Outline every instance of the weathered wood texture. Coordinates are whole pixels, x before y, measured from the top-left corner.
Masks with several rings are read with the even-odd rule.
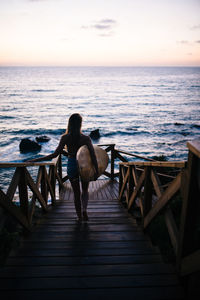
[[[177,265],[179,269],[180,275],[188,277],[188,293],[192,300],[198,293],[198,300],[200,297],[200,237],[199,233],[200,199],[200,140],[195,140],[187,143],[189,150],[187,168],[184,172],[182,178],[182,185],[181,189],[183,201],[180,229],[179,245],[178,250]]]
[[[200,139],[196,140],[194,140],[187,143],[187,146],[190,152],[191,152],[199,158],[200,158]]]
[[[151,222],[159,216],[163,214],[176,259],[176,263],[177,271],[182,278],[184,277],[184,281],[187,288],[187,299],[200,299],[200,251],[199,247],[200,243],[199,232],[200,198],[200,140],[195,140],[188,143],[187,144],[189,150],[187,162],[164,162],[160,161],[142,162],[133,161],[120,163],[119,186],[119,201],[126,202],[128,209],[140,208],[143,226],[145,230]],[[179,206],[181,203],[181,211],[174,215],[170,206],[173,201],[179,201]],[[180,216],[180,225],[177,221]]]
[[[114,181],[100,180],[90,183],[90,197],[88,210],[89,222],[80,224],[76,223],[76,218],[73,200],[73,194],[69,184],[65,184],[66,189],[62,194],[62,198],[41,221],[30,235],[24,239],[21,248],[14,254],[10,256],[5,267],[0,270],[0,299],[8,299],[17,297],[21,299],[60,299],[124,299],[184,299],[183,291],[172,267],[163,263],[158,250],[154,248],[133,219],[117,200],[118,194],[118,183]]]
[[[169,234],[175,253],[177,256],[179,232],[172,213],[168,206],[170,202],[180,189],[181,187],[182,168],[185,167],[185,162],[133,162],[127,163],[120,163],[120,168],[119,201],[123,201],[124,197],[127,204],[128,210],[133,209],[135,204],[135,207],[138,201],[143,222],[143,228],[146,229],[149,225],[161,212],[165,214],[165,219]],[[168,174],[169,173],[164,174],[169,166],[170,169],[172,166],[177,168],[176,172],[176,176]],[[165,184],[161,182],[160,178],[161,176],[168,180]],[[162,173],[159,172],[163,169]]]

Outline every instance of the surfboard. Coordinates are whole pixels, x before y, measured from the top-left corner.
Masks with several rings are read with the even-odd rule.
[[[82,180],[88,182],[94,180],[95,169],[93,165],[88,147],[85,145],[80,147],[78,151],[76,156],[78,163],[80,176]],[[103,149],[96,145],[93,145],[96,156],[97,162],[98,164],[99,176],[103,174],[107,167],[109,159],[107,152]]]

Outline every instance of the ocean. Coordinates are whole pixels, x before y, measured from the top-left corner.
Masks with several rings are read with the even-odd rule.
[[[21,162],[28,159],[51,153],[58,144],[60,136],[65,132],[69,116],[73,113],[78,112],[83,116],[83,133],[88,134],[93,130],[99,129],[101,137],[93,143],[99,144],[116,143],[116,148],[151,158],[154,156],[165,155],[168,160],[186,160],[188,151],[186,146],[186,142],[199,137],[200,131],[200,67],[0,67],[0,162]],[[24,138],[30,138],[34,140],[36,136],[47,135],[50,139],[49,143],[44,143],[40,152],[22,154],[19,150],[20,141]]]

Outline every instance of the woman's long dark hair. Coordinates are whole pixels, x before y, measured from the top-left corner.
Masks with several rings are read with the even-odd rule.
[[[66,132],[67,133],[71,136],[71,143],[74,145],[76,145],[78,142],[81,134],[82,118],[80,114],[76,113],[75,113],[71,115],[68,122],[68,126]]]

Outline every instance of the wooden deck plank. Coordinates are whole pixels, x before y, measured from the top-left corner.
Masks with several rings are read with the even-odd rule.
[[[40,221],[31,235],[24,239],[18,251],[10,256],[6,264],[0,271],[0,298],[20,297],[20,299],[66,299],[78,299],[82,298],[89,299],[121,299],[125,297],[129,299],[184,299],[183,291],[172,266],[164,264],[158,250],[153,247],[141,229],[127,212],[116,200],[117,193],[117,183],[99,180],[90,184],[89,193],[89,204],[88,209],[89,219],[88,223],[77,224],[72,191],[69,183],[65,184],[66,190],[58,204]]]
[[[137,264],[139,259],[141,263],[141,258],[145,260],[144,253],[142,258],[142,255],[114,255],[116,256],[110,255],[97,255],[95,256],[83,255],[75,257],[74,256],[68,257],[57,256],[53,257],[54,256],[48,257],[32,257],[22,257],[10,258],[7,264],[7,266],[22,266],[20,265],[32,267],[33,266],[59,266],[82,265],[86,266],[91,265],[98,265],[100,264],[105,265],[110,264],[114,265],[129,264]],[[145,272],[144,267],[143,269],[141,264],[141,267],[140,265],[141,271]],[[150,268],[154,268],[154,266],[155,260]],[[146,255],[150,255],[147,252]],[[17,272],[17,267],[16,270]]]
[[[33,300],[45,300],[43,299],[53,300],[57,299],[62,300],[70,299],[71,300],[79,300],[80,298],[90,300],[105,300],[109,299],[122,300],[126,295],[126,299],[142,300],[144,299],[153,300],[159,300],[166,299],[164,300],[177,299],[183,299],[183,295],[181,287],[171,286],[162,286],[160,287],[149,287],[133,288],[135,287],[130,288],[126,287],[125,290],[123,288],[113,287],[115,288],[87,289],[49,289],[45,290],[35,289],[27,291],[25,290],[16,291],[16,290],[11,291],[9,290],[1,293],[2,299],[11,299],[18,298],[24,300],[24,299]]]
[[[152,247],[147,240],[143,240],[143,241],[116,241],[108,242],[110,241],[97,242],[96,240],[95,244],[93,241],[76,242],[77,248],[82,247],[86,247],[86,246],[90,249],[107,249],[112,248],[110,249],[126,248],[130,247],[134,249],[136,247],[147,247],[151,249],[152,249],[155,253],[157,248]],[[24,240],[21,244],[21,248],[28,247],[38,249],[42,248],[43,249],[49,249],[68,248],[70,249],[74,248],[74,243],[73,245],[67,242],[57,241],[50,244],[48,244],[44,241],[41,241],[39,245],[37,244],[39,243],[29,240]]]
[[[139,275],[137,276],[146,275],[154,275],[171,274],[172,270],[157,260],[154,261],[154,269],[151,265],[149,260],[136,264],[122,264],[118,265],[108,264],[91,265],[87,265],[87,267],[83,267],[82,265],[74,265],[62,266],[58,265],[44,266],[34,266],[30,268],[30,266],[18,266],[18,272],[13,272],[17,270],[14,266],[10,266],[6,268],[6,272],[4,272],[4,277],[1,276],[0,278],[24,278],[31,277],[29,278],[46,277],[69,277],[100,276],[118,276]],[[154,255],[148,257],[154,259]]]
[[[36,249],[24,249],[20,252],[18,256],[27,257],[56,257],[87,256],[115,256],[132,255],[130,256],[138,255],[151,254],[155,254],[153,250],[152,249],[147,247],[147,245],[140,243],[138,247],[136,248],[131,247],[127,247],[124,249],[113,249],[115,248],[101,249],[97,248],[91,249],[87,249],[87,251],[83,251],[85,247],[79,247],[79,249],[70,248],[51,249],[53,248],[43,250],[45,249],[44,248]],[[142,250],[141,251],[141,246],[146,247]],[[12,260],[9,261],[12,263]]]
[[[87,277],[89,276],[81,277],[76,276],[74,277],[68,277],[34,278],[24,278],[23,281],[19,282],[13,278],[9,279],[1,279],[3,285],[2,290],[18,290],[22,289],[27,290],[32,290],[33,286],[38,287],[36,288],[41,290],[56,289],[79,289],[110,288],[114,288],[117,286],[118,288],[129,287],[148,287],[155,286],[155,281],[157,286],[164,286],[175,285],[179,283],[175,275],[167,274],[164,277],[159,274],[153,275],[143,275],[141,276],[136,275],[122,276],[97,276]]]
[[[127,222],[128,222],[127,218],[125,217],[121,217],[120,219],[116,218],[103,218],[99,217],[98,219],[91,219],[90,217],[90,224],[110,224],[110,222],[113,224],[123,224]],[[75,221],[75,218],[70,218],[66,219],[65,217],[63,218],[59,217],[61,218],[48,219],[48,224],[51,225],[61,225],[62,223],[63,227],[65,225],[74,225]],[[45,226],[47,220],[46,218],[44,223],[44,219],[40,224]],[[129,223],[130,224],[134,224],[134,222],[129,221]]]
[[[132,232],[139,231],[139,232],[141,231],[140,228],[135,227],[134,229],[131,229],[130,226],[125,225],[127,224],[108,224],[106,225],[102,224],[98,225],[94,224],[95,225],[90,225],[89,229],[91,233],[92,232],[101,232],[103,231],[112,232],[119,231],[117,232],[123,231]],[[49,232],[53,232],[57,234],[62,233],[70,232],[74,232],[75,229],[76,231],[76,227],[72,225],[70,227],[69,225],[61,228],[58,228],[61,226],[59,225],[56,226],[55,223],[52,227],[52,225],[49,225],[45,227],[45,224],[44,226],[40,226],[35,232],[46,232],[47,229]]]

